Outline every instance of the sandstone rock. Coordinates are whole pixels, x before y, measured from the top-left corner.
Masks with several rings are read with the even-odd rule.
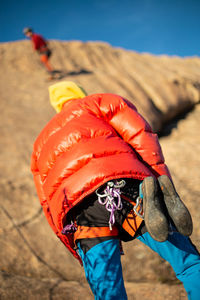
[[[42,212],[36,193],[29,167],[33,143],[40,130],[55,113],[49,104],[48,93],[48,86],[53,82],[48,82],[45,72],[39,64],[37,55],[33,54],[31,44],[27,41],[0,44],[1,73],[0,78],[1,101],[0,103],[1,113],[0,192],[1,201],[0,208],[0,239],[1,275],[0,299],[93,299],[83,273],[83,269],[56,237],[49,226]],[[162,56],[158,57],[147,54],[141,54],[112,47],[105,43],[59,42],[51,40],[50,44],[53,50],[52,62],[57,69],[62,69],[65,74],[64,79],[76,81],[85,87],[88,93],[105,92],[117,93],[131,100],[148,120],[156,131],[165,128],[166,135],[160,139],[167,163],[170,168],[177,190],[192,213],[194,224],[194,231],[192,239],[200,249],[199,237],[200,233],[199,196],[200,176],[198,167],[200,162],[199,153],[200,142],[199,127],[200,111],[199,107],[200,69],[200,59],[196,57],[192,58],[183,58]],[[177,280],[170,266],[138,241],[124,244],[125,255],[122,260],[127,290],[130,299],[172,299],[186,299],[183,287],[177,284]],[[195,105],[195,109],[178,121],[171,121],[176,116],[184,111],[188,111]],[[170,121],[170,125],[164,125]]]

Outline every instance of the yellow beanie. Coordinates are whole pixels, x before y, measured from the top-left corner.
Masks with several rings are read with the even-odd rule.
[[[63,106],[65,102],[71,99],[77,99],[85,97],[87,95],[83,88],[79,86],[75,83],[71,81],[62,81],[50,86],[49,89],[50,102],[56,111],[56,112],[60,112],[62,110],[62,106]]]

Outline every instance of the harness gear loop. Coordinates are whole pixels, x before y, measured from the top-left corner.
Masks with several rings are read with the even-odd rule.
[[[110,212],[109,227],[111,231],[113,226],[115,222],[115,218],[114,214],[116,210],[120,210],[123,208],[121,198],[121,193],[120,188],[124,187],[126,183],[125,180],[122,180],[118,182],[113,182],[111,181],[107,183],[107,187],[104,189],[103,194],[100,194],[98,189],[95,191],[98,197],[98,201],[101,205],[105,205],[105,208]],[[117,203],[116,204],[115,198],[117,199]]]

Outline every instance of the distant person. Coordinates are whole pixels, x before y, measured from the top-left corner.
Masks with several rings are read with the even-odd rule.
[[[173,184],[171,176],[165,162],[157,136],[132,103],[118,95],[112,94],[94,94],[86,96],[85,90],[73,82],[64,81],[50,86],[50,100],[57,113],[42,130],[34,144],[31,165],[37,192],[46,217],[53,230],[73,255],[83,264],[86,276],[96,300],[123,300],[127,299],[123,278],[120,256],[121,241],[130,241],[137,238],[170,263],[175,272],[177,277],[183,284],[190,300],[199,300],[200,268],[200,255],[188,237],[192,232],[192,220],[189,212],[179,197]],[[137,272],[134,266],[134,262],[130,262],[133,272]]]
[[[49,59],[52,53],[48,46],[47,42],[41,35],[34,33],[33,29],[32,29],[28,27],[26,28],[24,28],[23,32],[27,38],[30,38],[32,42],[34,50],[37,51],[40,56],[40,60],[50,75],[49,79],[54,79],[54,71],[49,61]]]

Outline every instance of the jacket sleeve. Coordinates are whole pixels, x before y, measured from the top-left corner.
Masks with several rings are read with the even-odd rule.
[[[34,181],[36,188],[38,196],[39,199],[45,215],[48,222],[51,227],[56,234],[58,234],[58,231],[53,221],[49,208],[49,206],[46,199],[43,189],[41,181],[41,178],[39,174],[34,174]]]
[[[33,151],[31,158],[31,170],[33,174],[34,181],[37,193],[39,199],[45,215],[48,222],[51,227],[56,234],[58,233],[58,231],[54,223],[50,212],[48,203],[43,189],[43,186],[40,173],[39,172],[37,169],[37,163],[36,161],[35,154]]]
[[[132,147],[138,155],[139,159],[143,161],[144,164],[148,166],[156,177],[164,174],[171,177],[170,173],[164,161],[164,158],[161,147],[158,140],[157,134],[153,133],[151,127],[143,117],[138,113],[136,108],[133,104],[122,98],[116,95],[112,100],[108,107],[105,110],[105,104],[102,100],[102,105],[104,114],[106,113],[107,120],[111,125],[124,140],[125,141],[132,146]]]

